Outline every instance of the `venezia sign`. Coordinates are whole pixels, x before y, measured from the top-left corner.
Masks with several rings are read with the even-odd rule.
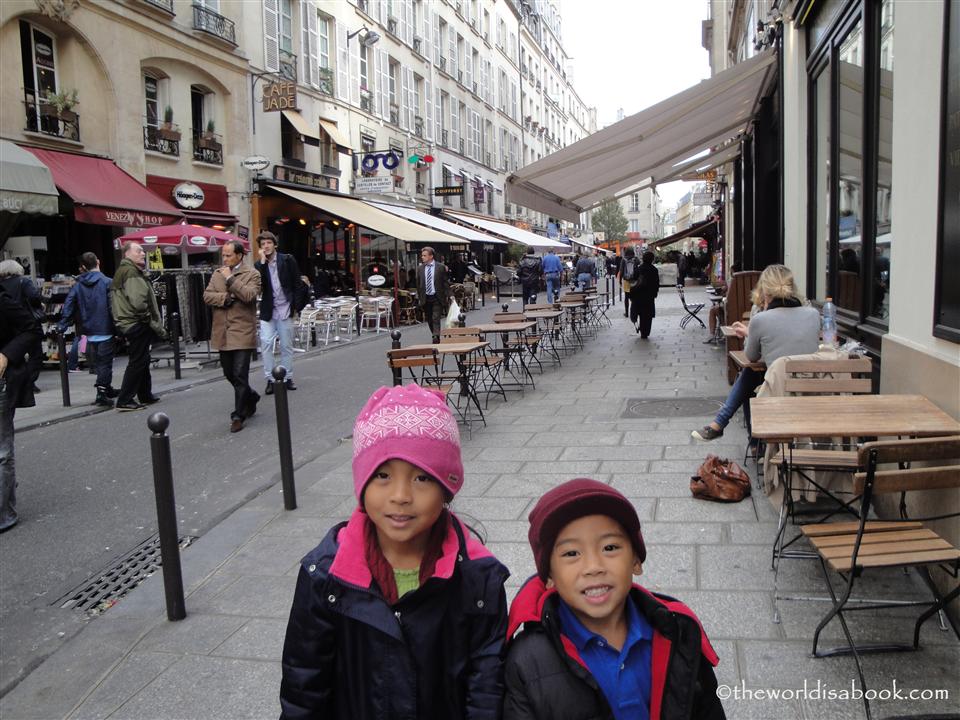
[[[277,82],[266,85],[263,90],[262,105],[264,112],[268,112],[286,110],[292,110],[297,108],[297,85],[293,82]]]

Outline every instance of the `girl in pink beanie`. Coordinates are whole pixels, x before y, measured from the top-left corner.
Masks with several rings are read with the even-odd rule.
[[[503,686],[501,656],[506,628],[506,599],[503,585],[509,573],[447,507],[463,484],[459,429],[441,394],[414,385],[381,388],[374,392],[359,414],[353,432],[353,482],[358,505],[348,522],[333,527],[321,544],[302,560],[283,651],[280,699],[283,719],[307,718],[499,718]]]

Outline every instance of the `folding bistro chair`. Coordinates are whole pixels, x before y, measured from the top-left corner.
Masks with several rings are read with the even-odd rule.
[[[834,604],[815,629],[812,652],[817,658],[852,653],[856,664],[867,718],[872,718],[860,654],[919,650],[920,629],[924,622],[937,613],[943,618],[942,609],[960,595],[959,584],[943,596],[930,576],[929,567],[938,566],[956,581],[960,575],[960,550],[927,525],[927,521],[960,517],[959,512],[914,519],[908,517],[906,496],[917,492],[960,488],[960,436],[871,442],[860,447],[858,458],[865,471],[855,474],[855,490],[861,494],[859,522],[827,523],[804,526],[802,531],[816,549],[826,586]],[[904,605],[926,606],[915,622],[912,644],[894,643],[858,645],[853,639],[843,613],[865,609],[873,610]],[[913,568],[930,590],[932,601],[900,601],[872,602],[868,605],[848,606],[853,589],[861,576],[887,570],[906,571]],[[892,521],[868,521],[875,495],[900,493],[899,519]],[[835,616],[840,622],[848,646],[827,650],[818,649],[821,632]],[[835,573],[846,583],[839,596],[833,587],[831,573]],[[954,620],[947,616],[955,635],[960,639],[960,630]],[[880,469],[880,465],[895,463],[898,469]],[[914,462],[923,462],[923,467],[911,467]]]
[[[686,314],[680,323],[681,330],[685,328],[692,320],[696,320],[704,330],[706,327],[705,323],[698,317],[698,313],[703,309],[706,303],[694,303],[688,304],[685,297],[683,284],[677,284],[677,291]]]
[[[454,387],[454,383],[448,383],[442,375],[438,352],[434,349],[401,348],[386,350],[388,366],[391,370],[400,369],[402,378],[403,369],[407,369],[410,381],[429,388],[440,391],[449,402],[448,395]]]
[[[462,365],[472,372],[473,378],[479,381],[476,385],[482,388],[486,393],[485,407],[489,407],[489,397],[495,386],[499,388],[498,393],[502,395],[506,402],[506,394],[500,379],[504,361],[503,356],[487,353],[485,349],[469,357],[463,358]],[[476,329],[469,327],[460,328],[454,327],[441,330],[440,337],[440,343],[453,343],[475,341],[481,341],[481,335]]]
[[[542,371],[542,367],[535,355],[536,346],[540,339],[538,335],[534,336],[533,347],[528,342],[528,333],[520,332],[516,340],[509,340],[509,333],[501,333],[501,347],[492,349],[492,352],[500,354],[504,357],[506,372],[510,372],[510,357],[514,358],[520,365],[522,376],[518,380],[523,392],[523,376],[529,378],[530,385],[535,388],[534,380],[527,363],[525,356],[529,354],[536,360]],[[500,312],[493,315],[492,319],[494,324],[521,322],[527,322],[524,312]]]

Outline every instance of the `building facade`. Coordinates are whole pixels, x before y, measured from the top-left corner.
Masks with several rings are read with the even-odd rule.
[[[651,186],[622,197],[618,199],[628,223],[627,238],[629,242],[643,242],[658,239],[664,236],[663,220],[663,210],[660,197],[655,187]]]

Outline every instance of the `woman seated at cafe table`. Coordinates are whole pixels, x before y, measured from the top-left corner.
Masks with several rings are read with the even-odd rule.
[[[792,271],[783,265],[770,265],[762,272],[752,295],[754,306],[752,317],[748,326],[738,321],[731,326],[738,336],[745,339],[745,355],[752,363],[761,360],[769,367],[778,357],[816,352],[819,344],[820,320],[819,312],[801,297],[796,287]],[[763,381],[763,373],[745,367],[739,374],[724,404],[713,422],[691,433],[696,440],[709,441],[722,436],[724,428],[743,403],[749,429],[749,399]]]

